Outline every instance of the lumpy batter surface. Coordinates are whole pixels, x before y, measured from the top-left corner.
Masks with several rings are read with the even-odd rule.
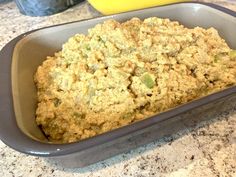
[[[230,49],[214,28],[205,29],[198,27],[189,29],[175,21],[153,17],[142,20],[135,18],[123,23],[111,19],[88,30],[88,35],[78,34],[70,38],[63,46],[62,50],[47,59],[39,66],[35,75],[38,97],[38,106],[36,112],[36,121],[50,140],[64,143],[73,142],[94,136],[148,117],[187,102],[234,85],[236,81],[236,51]]]

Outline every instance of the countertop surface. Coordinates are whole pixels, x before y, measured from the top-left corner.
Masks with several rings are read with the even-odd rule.
[[[178,133],[168,137],[160,139],[149,144],[138,148],[126,153],[121,154],[104,161],[98,163],[84,168],[70,169],[66,169],[55,164],[43,158],[30,156],[17,152],[10,148],[0,141],[0,177],[23,176],[37,177],[54,176],[61,176],[65,177],[72,176],[95,177],[129,176],[141,177],[152,176],[166,176],[170,177],[175,176],[182,176],[197,177],[201,176],[214,177],[236,177],[236,107],[230,111],[223,113],[211,120],[203,122],[192,127],[183,130]],[[16,5],[12,2],[0,3],[0,49],[9,41],[20,34],[30,30],[46,26],[95,17],[100,15],[86,3],[80,4],[61,13],[47,17],[30,17],[22,15],[18,12]],[[236,11],[236,0],[207,0],[204,2],[209,2],[216,3]]]

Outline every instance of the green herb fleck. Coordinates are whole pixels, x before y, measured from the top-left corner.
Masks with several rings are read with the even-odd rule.
[[[74,112],[73,116],[77,118],[84,119],[85,118],[85,114],[83,113]]]
[[[105,42],[99,35],[98,40],[98,41],[103,43],[104,45],[105,43]]]
[[[56,97],[53,101],[55,107],[57,107],[61,104],[61,100],[57,98]]]
[[[123,115],[123,119],[129,119],[134,115],[131,113],[127,113]]]
[[[93,125],[95,126],[91,126],[91,128],[94,132],[99,133],[101,130],[99,126]]]
[[[86,45],[85,49],[86,47],[86,50],[90,51],[91,49],[92,48],[88,45]]]

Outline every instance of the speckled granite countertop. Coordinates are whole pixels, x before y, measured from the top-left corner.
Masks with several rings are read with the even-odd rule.
[[[236,177],[236,105],[235,108],[229,112],[220,115],[216,118],[210,121],[204,122],[193,127],[182,131],[167,138],[164,138],[134,150],[128,153],[121,154],[117,156],[82,169],[65,169],[49,162],[45,159],[26,155],[15,151],[5,145],[0,140],[0,177],[23,176],[36,176],[40,177],[51,176],[61,176],[65,177],[70,176],[92,177],[97,176],[103,177],[122,176],[133,176],[137,177],[156,176],[182,176],[197,177],[202,176],[213,177],[217,176],[232,177]],[[62,13],[47,17],[29,17],[21,15],[13,2],[0,4],[0,49],[10,40],[20,34],[30,30],[46,26],[93,17],[99,14],[91,9],[89,5],[85,3],[74,7]],[[220,4],[236,11],[236,0],[205,0],[205,2],[212,2]]]

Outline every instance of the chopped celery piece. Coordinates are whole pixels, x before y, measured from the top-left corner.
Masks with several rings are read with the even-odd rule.
[[[222,59],[222,55],[220,54],[216,55],[214,57],[214,62],[216,63]]]
[[[155,82],[152,78],[150,74],[146,73],[144,73],[141,77],[141,79],[142,83],[146,85],[146,87],[151,88],[153,88],[155,84]]]
[[[231,59],[236,59],[236,50],[231,50],[229,53],[230,60]]]

